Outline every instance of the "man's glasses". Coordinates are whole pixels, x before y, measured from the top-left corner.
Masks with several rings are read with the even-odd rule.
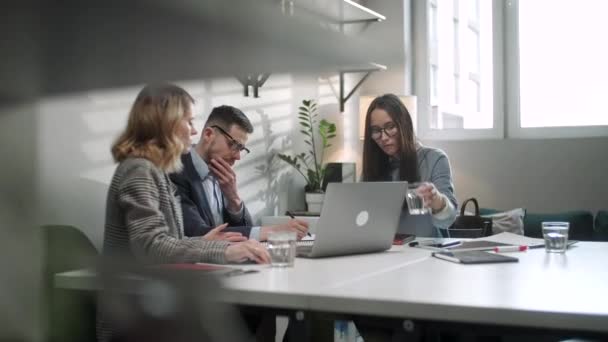
[[[213,125],[210,127],[214,128],[218,130],[227,138],[227,142],[230,149],[234,152],[238,152],[242,155],[240,156],[243,157],[250,153],[250,150],[248,148],[241,144],[237,141],[227,132],[222,128],[221,127],[216,125]]]
[[[389,122],[383,127],[372,126],[370,129],[371,133],[371,138],[375,140],[377,140],[381,139],[383,131],[385,133],[387,137],[392,137],[397,134],[398,130],[398,128],[395,123],[391,122]]]

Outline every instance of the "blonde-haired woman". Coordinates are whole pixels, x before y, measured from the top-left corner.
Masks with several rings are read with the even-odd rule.
[[[191,146],[191,136],[197,133],[192,124],[193,117],[192,108],[194,100],[183,88],[169,84],[145,86],[138,95],[130,112],[126,129],[113,145],[111,150],[115,161],[119,163],[112,179],[107,198],[103,254],[107,256],[129,258],[145,264],[210,262],[215,263],[238,262],[250,260],[260,263],[268,263],[270,259],[267,250],[253,239],[233,245],[223,241],[212,241],[197,237],[185,237],[183,231],[182,213],[180,202],[174,195],[176,189],[167,174],[181,169],[180,156]],[[111,338],[111,329],[100,316],[98,323],[98,339],[105,342]],[[225,224],[213,229],[221,232]]]
[[[210,241],[200,238],[184,237],[180,203],[174,195],[176,189],[167,174],[181,170],[180,156],[191,146],[191,136],[197,133],[192,124],[193,117],[192,108],[194,100],[183,88],[169,84],[145,86],[138,95],[131,109],[126,129],[112,146],[112,155],[119,164],[114,174],[109,190],[107,200],[104,242],[104,254],[115,256],[131,256],[142,263],[184,263],[207,262],[219,263],[244,261],[248,259],[260,263],[269,263],[269,255],[263,246],[253,241],[231,245],[222,241]],[[215,228],[223,229],[224,225]]]

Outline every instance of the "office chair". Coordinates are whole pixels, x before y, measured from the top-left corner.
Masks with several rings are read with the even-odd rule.
[[[95,341],[95,327],[96,305],[95,293],[62,289],[55,289],[54,284],[54,274],[77,269],[93,267],[97,257],[98,252],[86,235],[76,227],[65,225],[48,225],[41,227],[44,246],[43,274],[44,284],[43,289],[46,308],[47,340],[52,342],[57,341]]]

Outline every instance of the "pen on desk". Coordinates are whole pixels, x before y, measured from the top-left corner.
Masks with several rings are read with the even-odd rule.
[[[433,241],[429,240],[430,241],[423,240],[421,241],[414,241],[409,243],[408,245],[409,247],[426,246],[433,244]]]
[[[234,269],[225,273],[224,272],[224,276],[231,277],[229,276],[234,276],[246,274],[255,273],[259,272],[260,271],[253,269]]]
[[[508,252],[518,252],[525,251],[529,248],[527,247],[529,246],[523,245],[519,246],[510,246],[494,247],[493,251],[497,253]]]
[[[286,214],[292,218],[293,219],[295,219],[295,215],[292,215],[294,214],[290,211],[286,211]],[[311,237],[312,235],[308,232],[307,231],[307,236]]]
[[[444,249],[435,247],[420,243],[419,241],[413,241],[415,242],[411,242],[407,245],[410,247],[413,247],[430,250],[433,251],[444,251]]]
[[[462,241],[457,240],[459,241],[452,241],[444,243],[437,243],[433,241],[429,241],[429,242],[425,241],[419,242],[420,241],[415,241],[408,244],[411,247],[424,246],[438,248],[443,248],[456,246],[462,244]]]
[[[434,251],[437,252],[447,251],[445,249],[437,247],[430,246],[422,244],[418,244],[413,247]]]
[[[458,241],[454,241],[443,243],[442,243],[439,247],[443,248],[456,246],[462,244],[462,241],[460,241],[456,240]]]

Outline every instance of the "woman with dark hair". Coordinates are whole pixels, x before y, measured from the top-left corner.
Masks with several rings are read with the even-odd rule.
[[[421,145],[415,138],[412,119],[407,109],[397,96],[388,94],[377,97],[373,100],[368,109],[365,121],[365,135],[363,149],[363,164],[362,181],[406,181],[410,183],[421,182],[416,192],[423,197],[425,203],[431,210],[431,219],[427,221],[432,226],[425,232],[420,226],[426,215],[401,215],[400,232],[411,232],[418,235],[422,232],[429,233],[423,235],[442,236],[440,229],[446,229],[454,222],[456,215],[457,202],[454,194],[450,165],[447,156],[443,151]]]

